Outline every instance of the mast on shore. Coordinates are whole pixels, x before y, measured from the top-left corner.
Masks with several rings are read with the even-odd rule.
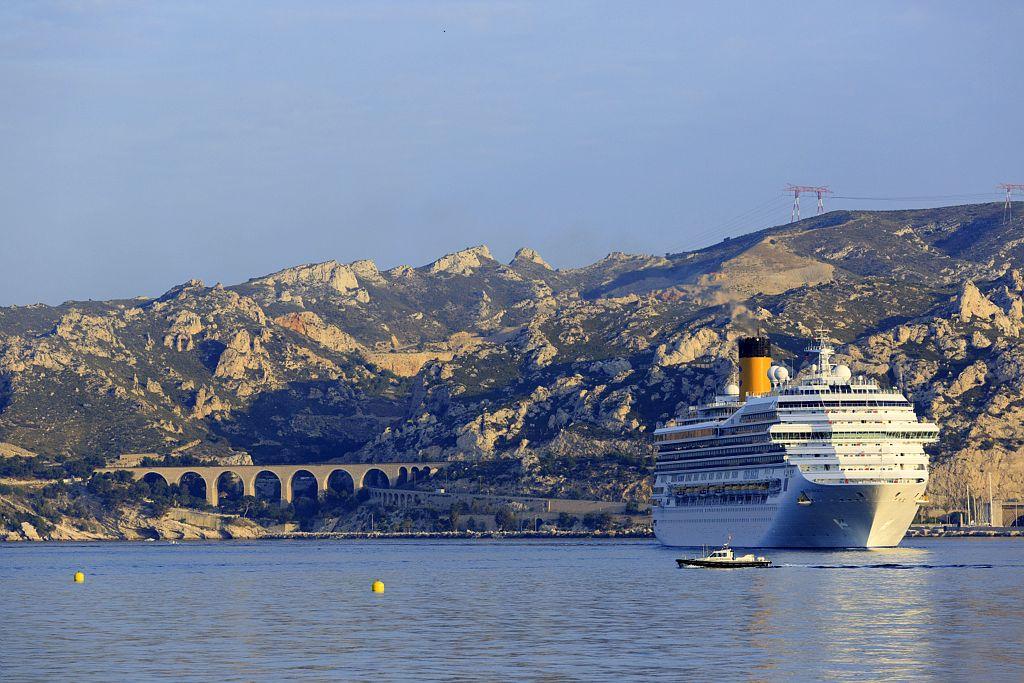
[[[988,520],[988,524],[990,527],[994,526],[993,519],[994,521],[993,510],[993,503],[992,482],[991,473],[989,470],[988,474],[988,487],[989,497]]]

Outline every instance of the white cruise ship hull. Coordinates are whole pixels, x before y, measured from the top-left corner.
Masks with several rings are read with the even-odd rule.
[[[659,541],[665,545],[697,547],[708,545],[720,545],[728,541],[735,547],[766,548],[862,548],[893,547],[901,542],[918,509],[917,498],[924,493],[925,483],[903,484],[816,484],[797,476],[786,491],[760,505],[719,505],[676,507],[655,507],[653,511],[654,531]],[[797,503],[802,491],[812,502],[808,504]]]

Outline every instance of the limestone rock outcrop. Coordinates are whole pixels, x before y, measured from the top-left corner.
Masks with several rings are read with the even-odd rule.
[[[249,377],[251,373],[255,373],[259,381],[268,382],[272,376],[272,372],[269,357],[263,345],[265,338],[263,334],[254,335],[245,329],[241,329],[231,336],[219,358],[214,373],[214,377],[240,380]]]
[[[516,252],[510,265],[523,264],[529,264],[538,265],[547,270],[553,270],[551,266],[541,257],[539,253],[532,249],[527,247],[523,247]]]
[[[681,335],[670,343],[659,345],[655,352],[655,364],[662,366],[671,366],[689,363],[705,355],[712,347],[720,342],[720,338],[714,330],[705,327],[699,329],[694,333]]]
[[[988,320],[1003,312],[985,296],[972,281],[967,281],[962,288],[959,298],[959,314],[961,321],[967,322],[974,318]]]
[[[164,347],[180,352],[187,352],[194,349],[194,337],[202,332],[204,328],[200,317],[194,312],[190,310],[182,310],[175,315],[163,338]]]
[[[302,311],[279,316],[273,319],[274,323],[304,336],[333,351],[344,353],[360,350],[362,346],[355,338],[333,325],[327,324],[315,313],[311,311]]]
[[[419,373],[425,364],[434,361],[450,361],[454,355],[451,351],[429,351],[427,352],[364,352],[363,357],[370,363],[381,370],[385,370],[401,377],[412,377]]]
[[[352,267],[344,265],[332,260],[323,263],[309,264],[285,269],[251,282],[271,287],[290,285],[325,285],[342,294],[358,289],[359,284]]]
[[[495,261],[486,245],[481,245],[443,256],[428,266],[428,272],[432,274],[442,273],[456,275],[469,275],[486,263]]]

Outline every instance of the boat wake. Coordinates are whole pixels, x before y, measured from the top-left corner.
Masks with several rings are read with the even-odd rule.
[[[996,566],[992,564],[914,564],[892,563],[870,564],[814,565],[784,564],[778,566],[785,567],[798,567],[814,569],[885,569],[904,570],[927,569],[991,569]],[[1011,566],[1023,566],[1021,565],[1007,565]]]

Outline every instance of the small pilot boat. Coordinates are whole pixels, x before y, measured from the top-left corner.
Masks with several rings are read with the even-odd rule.
[[[736,556],[731,548],[726,545],[701,558],[682,558],[676,560],[679,567],[727,568],[764,568],[773,566],[771,561],[764,557],[751,554]]]

